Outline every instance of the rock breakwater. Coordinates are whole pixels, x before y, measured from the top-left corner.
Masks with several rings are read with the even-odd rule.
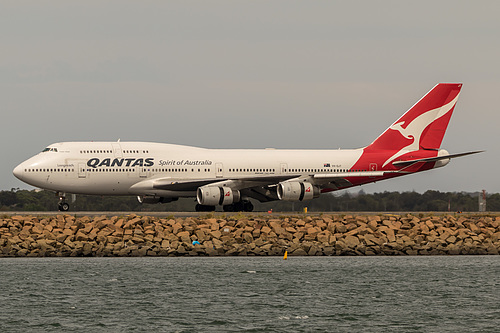
[[[500,254],[500,217],[493,216],[455,215],[408,215],[334,215],[261,216],[215,216],[188,218],[165,218],[133,215],[108,217],[104,216],[97,217],[62,215],[40,217],[32,216],[13,216],[0,219],[0,255],[5,257],[130,256],[282,256],[286,250],[290,256],[353,255],[445,255]]]

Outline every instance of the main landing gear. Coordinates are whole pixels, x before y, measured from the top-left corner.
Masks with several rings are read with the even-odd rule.
[[[249,212],[253,211],[254,207],[252,203],[248,200],[241,200],[243,201],[233,203],[233,204],[223,206],[223,210],[226,212],[240,212],[242,211]]]
[[[212,212],[216,210],[216,208],[215,206],[211,206],[207,205],[196,204],[195,208],[196,212]]]
[[[63,193],[59,192],[55,194],[59,196],[58,210],[61,211],[65,212],[69,211],[70,206],[69,205],[66,201],[66,198],[65,193]]]
[[[232,203],[234,204],[224,205],[223,207],[223,211],[226,212],[240,212],[242,211],[249,212],[253,211],[254,207],[252,203],[248,200],[241,200],[243,201]],[[212,206],[196,204],[195,209],[198,212],[212,212],[216,210],[216,206]]]

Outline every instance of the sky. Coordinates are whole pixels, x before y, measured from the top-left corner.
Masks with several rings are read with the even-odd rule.
[[[52,143],[66,141],[147,141],[190,145],[211,148],[298,148],[302,149],[359,148],[369,144],[438,82],[463,82],[463,88],[442,145],[450,154],[481,149],[487,152],[453,160],[444,168],[355,188],[369,193],[388,191],[474,191],[500,192],[500,182],[495,171],[499,165],[500,113],[498,109],[500,90],[500,2],[496,1],[255,1],[16,1],[0,3],[0,95],[1,129],[0,190],[32,188],[13,177],[13,168]]]

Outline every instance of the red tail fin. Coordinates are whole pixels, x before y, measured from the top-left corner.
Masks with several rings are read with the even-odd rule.
[[[382,150],[411,151],[422,149],[439,149],[456,103],[462,86],[460,83],[441,83],[437,85],[413,106],[400,118],[385,131],[371,144],[366,149]]]

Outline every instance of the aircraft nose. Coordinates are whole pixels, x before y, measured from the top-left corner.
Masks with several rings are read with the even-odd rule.
[[[14,176],[19,179],[22,180],[24,173],[24,169],[22,165],[23,164],[19,164],[13,171]]]

